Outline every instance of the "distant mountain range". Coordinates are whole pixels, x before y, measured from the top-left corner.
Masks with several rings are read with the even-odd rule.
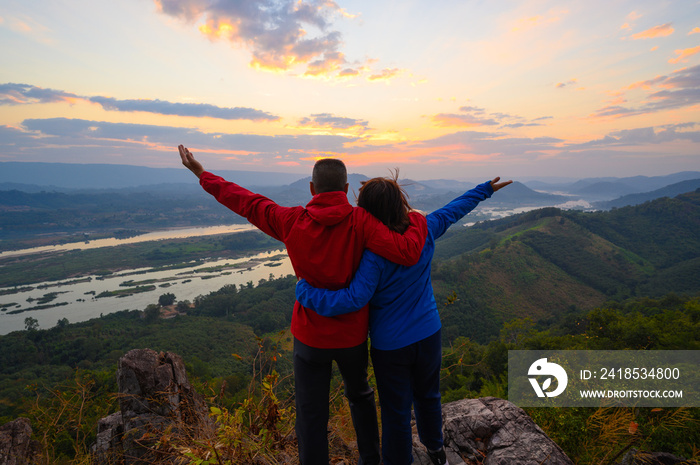
[[[153,196],[173,199],[198,195],[202,191],[191,174],[185,168],[155,168],[121,165],[42,163],[2,162],[0,166],[0,191],[19,191],[27,193],[60,192],[71,194],[97,194],[106,193],[130,195],[136,192],[147,192]],[[672,196],[697,189],[700,178],[700,171],[687,171],[664,176],[639,176],[620,178],[609,177],[591,178],[556,183],[531,180],[521,183],[517,181],[489,200],[489,206],[503,209],[527,207],[559,206],[569,202],[578,203],[577,208],[604,209],[636,204],[664,196]],[[284,205],[304,205],[310,200],[309,185],[311,177],[288,173],[245,171],[216,171],[217,174],[261,193]],[[401,183],[408,194],[413,207],[427,211],[435,210],[472,187],[475,183],[447,179],[429,180],[401,179]],[[349,197],[352,203],[366,176],[354,173],[349,175],[350,190]]]
[[[674,197],[680,194],[693,191],[700,189],[700,179],[690,179],[692,180],[683,181],[649,192],[625,195],[614,200],[595,203],[596,207],[605,210],[617,207],[631,206],[636,205],[662,197]]]
[[[667,186],[689,180],[700,179],[700,171],[686,171],[663,176],[639,176],[619,178],[612,177],[586,178],[574,182],[560,183],[550,183],[533,180],[524,183],[533,190],[577,196],[589,201],[606,201],[627,195],[655,191]]]
[[[118,189],[176,183],[193,183],[194,177],[186,168],[153,168],[140,166],[99,164],[40,163],[18,162],[1,162],[0,167],[0,186],[5,190],[9,190],[2,184],[9,183],[16,185],[43,186],[59,190],[94,189]],[[298,174],[271,172],[217,170],[217,174],[229,179],[245,180],[246,185],[258,186],[279,185],[288,184],[300,178]]]

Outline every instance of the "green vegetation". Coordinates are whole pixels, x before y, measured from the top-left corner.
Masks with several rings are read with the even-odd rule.
[[[455,301],[441,313],[447,342],[459,336],[467,336],[480,343],[486,343],[496,337],[503,324],[514,318],[530,317],[542,328],[575,314],[595,308],[607,301],[646,296],[657,297],[673,291],[680,294],[697,292],[700,287],[700,234],[700,191],[670,199],[666,198],[636,206],[604,212],[587,213],[546,208],[492,222],[478,224],[471,228],[453,228],[438,242],[433,267],[433,283],[437,302],[445,302],[453,292]]]
[[[131,288],[115,290],[113,291],[104,291],[96,295],[95,298],[116,297],[121,297],[135,294],[140,293],[149,292],[155,290],[157,286],[151,285],[144,286],[139,286]]]

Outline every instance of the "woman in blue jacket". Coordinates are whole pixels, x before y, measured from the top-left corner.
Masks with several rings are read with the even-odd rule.
[[[365,251],[359,267],[348,288],[335,291],[314,288],[303,279],[297,284],[296,297],[300,304],[324,316],[335,316],[360,309],[369,302],[371,352],[381,407],[382,429],[382,454],[385,465],[405,465],[412,463],[411,408],[413,404],[420,441],[425,445],[434,464],[447,465],[443,444],[441,405],[439,386],[441,359],[441,324],[430,278],[431,265],[436,239],[443,235],[449,227],[498,190],[513,181],[500,182],[498,177],[470,190],[438,210],[427,215],[428,235],[420,260],[416,265],[408,267],[395,264],[369,251]],[[402,233],[409,224],[408,214],[411,210],[403,191],[394,178],[374,178],[364,183],[359,192],[358,206],[363,207],[392,229]]]

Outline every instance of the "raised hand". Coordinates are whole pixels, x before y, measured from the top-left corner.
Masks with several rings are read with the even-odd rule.
[[[202,164],[194,158],[193,154],[185,147],[183,145],[179,145],[178,148],[182,163],[186,167],[191,171],[199,178],[204,171]]]
[[[494,192],[495,192],[508,185],[512,183],[514,181],[510,180],[502,182],[499,183],[500,177],[496,177],[491,181],[490,182]]]

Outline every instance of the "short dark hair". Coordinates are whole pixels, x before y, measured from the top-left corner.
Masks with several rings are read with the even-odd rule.
[[[317,161],[314,166],[312,174],[312,181],[316,193],[320,193],[336,191],[344,191],[347,183],[347,171],[345,165],[341,160],[333,158],[325,158]]]
[[[376,217],[390,229],[399,233],[403,234],[410,224],[409,213],[411,210],[405,191],[397,182],[398,176],[398,169],[391,178],[385,177],[380,177],[371,179],[362,183],[359,193],[357,201],[358,206],[363,208]]]

